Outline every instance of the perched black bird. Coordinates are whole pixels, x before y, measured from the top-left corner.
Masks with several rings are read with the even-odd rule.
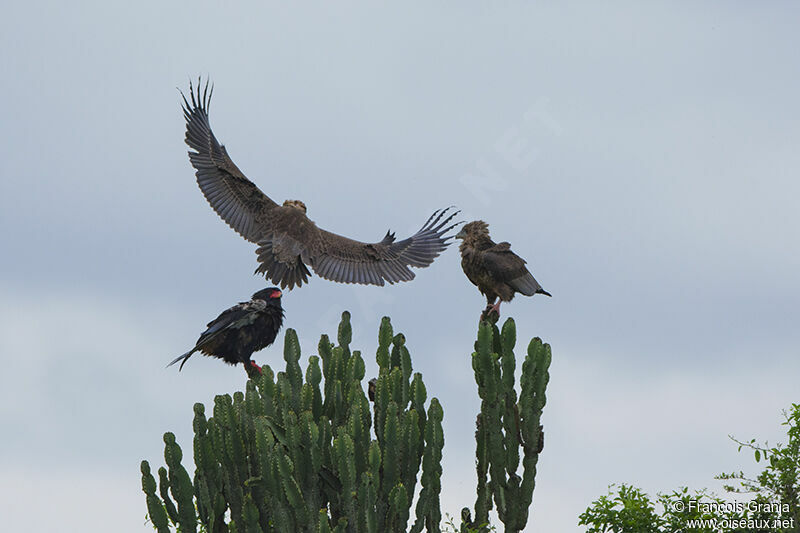
[[[298,200],[288,200],[280,205],[267,196],[241,172],[215,137],[210,127],[208,109],[212,92],[207,83],[203,91],[190,85],[190,100],[183,96],[183,109],[186,122],[185,142],[191,149],[189,159],[196,172],[197,183],[210,205],[225,222],[245,239],[256,244],[259,266],[256,270],[283,288],[298,287],[307,282],[312,270],[321,277],[335,282],[377,285],[411,280],[416,276],[409,267],[428,267],[449,244],[446,233],[456,225],[447,225],[457,213],[448,213],[448,209],[435,211],[417,233],[398,242],[390,231],[380,242],[364,243],[319,228],[308,216],[305,204]],[[372,221],[366,221],[366,225],[374,225]]]
[[[459,249],[462,256],[461,266],[468,278],[487,299],[487,307],[481,317],[486,317],[493,310],[499,315],[500,303],[511,301],[517,292],[530,297],[535,294],[552,295],[541,287],[525,266],[526,261],[511,251],[511,245],[507,242],[496,243],[489,237],[488,223],[478,220],[465,224],[455,238],[462,239]]]
[[[194,352],[198,351],[206,355],[219,358],[231,365],[242,363],[249,374],[251,368],[260,372],[260,367],[250,359],[253,352],[258,351],[272,344],[282,325],[284,312],[281,305],[281,291],[275,286],[255,292],[250,301],[240,303],[226,310],[207,325],[208,329],[202,333],[192,349],[171,362],[167,365],[168,367],[182,360],[179,371]]]

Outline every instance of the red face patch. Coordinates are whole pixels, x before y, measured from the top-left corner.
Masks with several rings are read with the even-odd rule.
[[[271,292],[270,298],[278,298],[282,296],[282,292],[278,290]]]

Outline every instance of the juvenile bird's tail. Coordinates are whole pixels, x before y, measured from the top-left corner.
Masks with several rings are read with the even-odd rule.
[[[191,355],[196,351],[196,348],[195,348],[171,361],[167,366],[166,364],[167,367],[171,366],[180,361],[182,361],[180,366],[179,367],[179,371],[183,369],[182,368]]]
[[[527,296],[532,296],[535,294],[542,294],[547,296],[551,296],[550,292],[545,291],[542,287],[528,271],[524,275],[514,279],[509,282],[509,285],[517,291]]]

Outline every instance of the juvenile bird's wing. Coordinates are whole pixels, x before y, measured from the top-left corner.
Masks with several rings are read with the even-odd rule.
[[[525,266],[526,261],[511,251],[511,245],[507,242],[500,242],[480,253],[484,266],[492,275],[495,280],[506,283],[519,292],[528,296],[538,293],[549,294],[544,291]]]
[[[198,81],[197,91],[190,83],[190,102],[182,92],[183,102],[183,110],[186,121],[186,131],[185,142],[193,151],[189,152],[190,162],[196,170],[197,182],[206,199],[215,211],[227,224],[248,241],[256,243],[261,237],[263,229],[262,222],[265,213],[277,205],[244,176],[228,155],[226,150],[216,139],[210,127],[208,109],[213,89],[209,90],[208,82],[201,93]]]
[[[376,285],[383,286],[385,282],[392,283],[412,280],[415,276],[409,267],[425,268],[450,244],[448,240],[453,237],[444,235],[458,223],[447,225],[458,212],[447,213],[450,207],[433,213],[419,231],[410,237],[397,242],[393,233],[388,232],[381,242],[371,243],[364,243],[320,229],[320,242],[318,248],[308,250],[310,264],[316,274],[326,279],[338,282]]]
[[[450,236],[444,235],[456,225],[448,224],[458,212],[447,213],[450,208],[436,211],[426,222],[419,231],[407,239],[396,241],[393,233],[388,232],[382,241],[374,243],[364,243],[320,229],[301,211],[292,207],[280,206],[270,212],[268,229],[259,244],[257,252],[260,265],[257,272],[264,273],[275,283],[283,287],[301,286],[310,274],[306,265],[310,266],[319,276],[332,281],[383,286],[386,282],[391,283],[412,280],[415,276],[409,267],[427,267],[449,244]]]

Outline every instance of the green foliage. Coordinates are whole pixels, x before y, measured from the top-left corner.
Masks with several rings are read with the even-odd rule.
[[[642,490],[624,484],[615,492],[610,489],[608,494],[600,497],[579,517],[579,525],[587,526],[587,533],[681,533],[688,531],[712,533],[723,529],[732,533],[800,533],[800,509],[798,475],[800,468],[800,405],[794,403],[789,412],[784,412],[789,440],[787,445],[779,444],[773,447],[757,445],[755,439],[745,443],[734,439],[741,449],[753,450],[755,462],[766,461],[765,469],[755,478],[748,478],[742,472],[718,475],[716,479],[737,481],[737,485],[724,485],[728,492],[755,495],[748,501],[738,500],[735,505],[704,490],[691,493],[685,487],[666,494],[657,494],[657,506]]]
[[[716,533],[722,528],[722,524],[752,518],[752,514],[747,512],[740,512],[730,507],[730,503],[703,489],[690,493],[686,486],[667,494],[658,493],[658,501],[663,511],[662,516],[662,532],[677,533],[685,531],[695,531],[699,533]],[[733,527],[725,527],[726,531],[734,532],[765,533],[776,530],[771,528],[765,529],[756,528],[740,529]],[[715,527],[709,525],[715,521],[719,525]]]
[[[745,505],[741,508],[710,493],[704,489],[693,493],[685,487],[667,494],[659,493],[655,503],[641,489],[623,484],[615,493],[610,486],[608,494],[600,497],[579,517],[579,525],[587,526],[586,533],[684,533],[690,531],[700,533],[716,533],[722,530],[734,533],[787,533],[791,530],[772,527],[777,516],[749,510]]]
[[[743,472],[719,474],[716,479],[735,481],[734,485],[724,484],[726,492],[755,494],[756,501],[776,506],[787,505],[789,513],[783,512],[781,518],[792,520],[794,527],[785,531],[800,532],[800,404],[793,404],[788,411],[783,411],[784,420],[781,424],[787,427],[788,443],[770,447],[766,442],[763,446],[756,444],[755,438],[745,443],[731,437],[739,446],[739,451],[746,449],[752,450],[757,464],[764,460],[765,468],[756,478],[749,478]]]
[[[588,525],[587,533],[603,533],[607,532],[622,533],[660,533],[664,522],[656,512],[655,507],[647,495],[637,488],[623,484],[616,493],[612,493],[611,487],[608,494],[602,496],[591,505],[579,518],[579,525]]]
[[[623,483],[615,493],[610,486],[608,494],[600,497],[579,517],[579,525],[587,526],[587,533],[676,533],[688,531],[695,531],[699,533],[713,533],[718,530],[709,525],[701,526],[695,521],[703,521],[716,520],[721,524],[723,520],[739,520],[743,515],[725,511],[725,501],[703,490],[692,493],[685,487],[668,494],[658,494],[656,503],[640,489]]]
[[[476,449],[478,482],[474,521],[468,509],[462,510],[462,531],[488,531],[489,512],[494,504],[507,532],[521,531],[526,525],[533,495],[537,462],[544,445],[543,430],[540,420],[546,400],[545,393],[549,377],[548,371],[551,360],[550,346],[535,338],[531,340],[522,366],[521,387],[518,399],[515,383],[516,360],[513,351],[516,341],[515,323],[510,317],[504,324],[501,333],[495,324],[484,321],[480,324],[472,363],[481,403],[481,410],[476,422]],[[522,473],[518,474],[521,459]]]
[[[300,348],[295,330],[286,331],[284,346],[285,371],[276,374],[265,364],[262,375],[247,382],[246,391],[215,397],[212,417],[207,419],[203,403],[194,406],[194,481],[182,466],[182,450],[171,433],[164,434],[166,468],[159,469],[159,493],[147,462],[142,462],[142,485],[151,522],[160,533],[169,532],[170,525],[182,533],[201,531],[212,533],[310,532],[319,533],[406,532],[420,470],[420,488],[412,530],[438,532],[441,519],[439,500],[443,440],[441,407],[435,397],[425,409],[427,394],[420,374],[413,374],[403,334],[394,335],[388,317],[381,322],[377,360],[380,367],[372,409],[361,385],[366,369],[359,351],[350,351],[352,334],[348,312],[343,313],[336,346],[324,335],[318,345],[319,355],[310,357],[304,375],[299,364]]]

